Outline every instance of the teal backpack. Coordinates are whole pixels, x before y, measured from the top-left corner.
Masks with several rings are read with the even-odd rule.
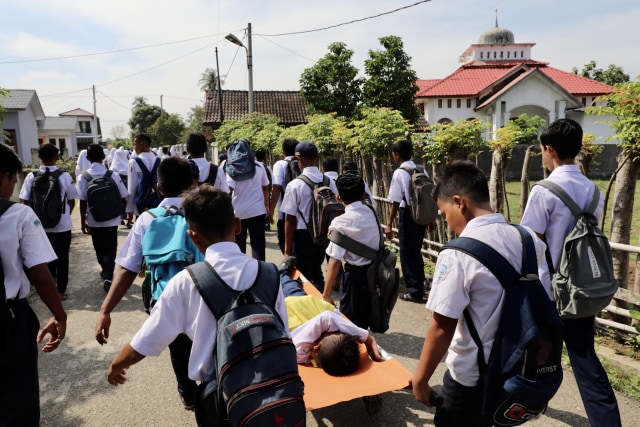
[[[147,284],[143,286],[143,299],[147,310],[151,308],[160,296],[170,279],[189,265],[204,260],[204,256],[186,233],[188,228],[182,209],[172,206],[155,208],[148,211],[154,218],[145,231],[142,243],[142,251],[145,263],[149,272]]]

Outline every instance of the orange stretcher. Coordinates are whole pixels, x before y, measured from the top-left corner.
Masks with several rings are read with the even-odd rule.
[[[361,361],[359,370],[353,374],[342,377],[336,377],[326,374],[322,369],[311,366],[299,365],[299,372],[303,380],[305,388],[304,398],[307,411],[321,408],[362,397],[376,395],[386,392],[408,388],[411,372],[395,359],[391,358],[383,362],[373,362],[368,356],[365,345],[361,343],[360,350]],[[303,287],[307,294],[322,298],[320,292],[309,282],[305,280]]]

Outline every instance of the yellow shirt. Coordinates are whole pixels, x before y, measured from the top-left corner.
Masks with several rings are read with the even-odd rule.
[[[320,299],[312,295],[308,295],[304,296],[291,296],[285,298],[285,303],[287,308],[289,329],[293,330],[322,312],[327,311],[334,311],[335,307],[331,304]]]

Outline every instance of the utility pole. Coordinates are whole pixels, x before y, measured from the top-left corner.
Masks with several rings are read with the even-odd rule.
[[[224,120],[223,103],[222,95],[222,91],[220,79],[219,63],[218,58],[218,50],[216,45],[215,49],[216,65],[217,84],[219,103],[219,111],[220,123],[222,124]]]
[[[163,96],[161,93],[160,98],[160,103],[161,113],[161,117],[163,114]]]
[[[98,145],[98,131],[97,118],[96,105],[97,101],[96,100],[95,85],[92,86],[93,96],[93,119],[94,124],[93,129],[93,135],[94,143]]]
[[[249,114],[254,113],[254,102],[253,79],[253,75],[252,52],[252,34],[251,23],[248,23],[247,33],[248,39],[247,55],[248,77],[248,92],[249,90],[248,98],[249,104],[248,106],[249,110]]]

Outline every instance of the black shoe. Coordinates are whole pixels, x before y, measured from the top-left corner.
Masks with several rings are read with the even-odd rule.
[[[103,288],[106,294],[107,293],[108,293],[110,289],[112,282],[111,280],[104,280]]]
[[[193,402],[188,402],[181,394],[180,398],[183,405],[184,409],[193,411],[195,406]]]
[[[278,267],[279,273],[286,272],[290,274],[291,274],[291,271],[296,267],[297,263],[297,258],[293,256],[289,256],[282,260]]]
[[[418,298],[413,296],[409,293],[402,293],[399,298],[405,301],[416,303],[420,303],[420,304],[424,303],[424,302],[423,298]]]

